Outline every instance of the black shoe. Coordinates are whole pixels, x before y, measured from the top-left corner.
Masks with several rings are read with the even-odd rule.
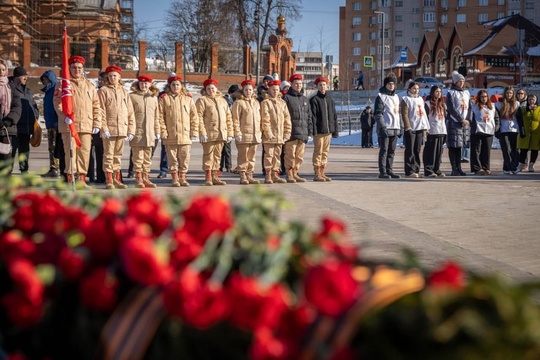
[[[58,170],[53,168],[52,168],[46,173],[41,175],[42,177],[49,178],[58,178],[59,174]]]
[[[467,159],[461,159],[461,163],[469,163],[469,160]]]
[[[167,174],[168,173],[162,172],[161,171],[157,177],[158,178],[166,178]]]
[[[462,169],[458,169],[459,175],[462,176],[466,176],[466,174]]]
[[[382,179],[389,179],[390,177],[390,175],[386,174],[380,174],[378,177]]]
[[[390,178],[397,179],[401,178],[401,176],[394,173],[389,173],[388,176],[389,174]]]
[[[129,171],[126,177],[127,178],[133,178],[134,176],[133,172],[131,171]]]

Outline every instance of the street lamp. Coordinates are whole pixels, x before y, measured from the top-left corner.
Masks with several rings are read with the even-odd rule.
[[[382,11],[374,11],[375,14],[381,14],[382,16],[382,23],[381,42],[382,42],[381,47],[381,68],[380,70],[381,74],[381,78],[380,82],[381,86],[383,84],[384,76],[384,58],[385,58],[384,54],[385,50],[384,40],[385,24],[384,26],[386,15],[386,13]]]

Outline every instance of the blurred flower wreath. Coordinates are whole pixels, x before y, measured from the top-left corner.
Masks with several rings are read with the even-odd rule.
[[[431,272],[423,270],[410,252],[400,264],[371,263],[360,256],[358,247],[352,244],[341,220],[330,217],[323,218],[319,229],[311,230],[303,222],[280,220],[280,211],[289,206],[282,197],[261,187],[240,193],[233,201],[214,195],[198,194],[189,199],[174,196],[161,199],[144,190],[120,199],[112,195],[102,200],[95,196],[48,189],[36,178],[22,177],[11,181],[1,180],[0,203],[0,358],[57,359],[404,359],[540,359],[540,310],[533,297],[540,287],[539,283],[511,284],[491,276],[467,276],[457,264],[449,262]]]

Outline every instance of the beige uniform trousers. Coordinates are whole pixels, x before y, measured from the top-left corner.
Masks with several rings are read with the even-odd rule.
[[[331,134],[322,134],[318,135],[315,135],[313,140],[314,144],[313,159],[313,166],[326,166],[328,158],[328,154],[330,147],[331,138]]]
[[[123,153],[125,137],[123,136],[112,136],[109,138],[104,138],[103,141],[104,154],[103,163],[103,169],[105,173],[119,171],[121,170],[121,162]]]
[[[76,174],[82,174],[86,175],[88,171],[91,147],[92,134],[88,133],[79,133],[79,137],[81,141],[81,147],[77,148],[74,140],[72,140],[73,154],[73,162],[74,166],[73,173]],[[66,133],[62,133],[62,138],[65,155],[66,169],[66,174],[71,174],[70,143],[71,134],[68,132]]]
[[[237,150],[237,165],[239,171],[247,172],[250,173],[254,171],[255,163],[256,156],[257,144],[243,143],[239,143],[241,144],[236,144]]]
[[[212,170],[219,170],[222,148],[223,150],[224,142],[222,141],[210,141],[202,144],[203,148],[203,161],[202,165],[203,171]]]
[[[305,150],[305,142],[302,140],[292,140],[285,143],[285,170],[294,169],[298,169],[303,162],[303,158]]]
[[[264,166],[265,170],[271,170],[275,172],[279,172],[281,167],[281,155],[283,144],[263,144],[265,152],[264,161]]]
[[[151,169],[152,147],[132,146],[131,149],[132,153],[133,169],[134,172],[142,172],[149,173]]]
[[[186,144],[182,145],[166,145],[165,147],[167,154],[167,160],[169,167],[169,172],[172,173],[178,172],[183,173],[187,173],[189,166],[191,154],[191,144]]]

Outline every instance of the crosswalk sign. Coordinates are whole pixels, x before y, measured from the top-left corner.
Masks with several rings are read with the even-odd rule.
[[[373,56],[364,56],[363,61],[363,66],[366,68],[372,68],[373,66]]]

